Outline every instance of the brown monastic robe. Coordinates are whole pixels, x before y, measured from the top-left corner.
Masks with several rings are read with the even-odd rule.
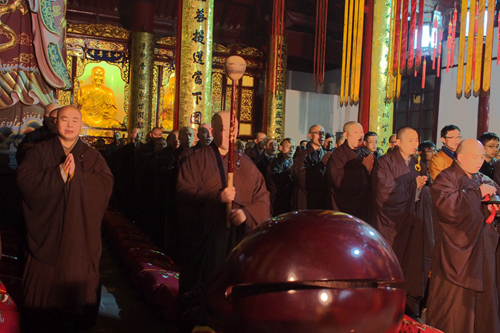
[[[434,220],[436,243],[433,259],[427,314],[427,323],[446,332],[500,332],[499,301],[499,236],[496,226],[485,223],[486,218],[490,213],[481,202],[481,193],[479,186],[484,183],[495,186],[499,194],[500,188],[486,176],[478,173],[469,178],[455,161],[451,166],[440,173],[431,187],[431,193],[434,206]]]
[[[75,161],[75,171],[71,181],[64,183],[59,166],[65,160],[66,156],[58,137],[38,144],[28,151],[24,161],[17,170],[17,181],[23,196],[23,205],[27,230],[27,238],[29,250],[23,278],[24,308],[34,316],[64,312],[66,321],[81,320],[90,325],[96,320],[100,297],[99,264],[102,246],[101,241],[101,221],[107,208],[113,185],[113,177],[104,159],[98,151],[78,140],[71,151]]]
[[[361,148],[356,150],[351,149],[346,141],[339,147],[333,151],[327,165],[327,178],[329,190],[330,206],[332,209],[341,211],[355,216],[371,224],[371,216],[369,216],[370,208],[369,200],[371,187],[370,175],[366,167],[362,164],[363,159],[366,155]]]
[[[414,314],[418,315],[418,304],[411,304],[419,301],[424,295],[431,260],[434,241],[432,222],[432,207],[429,189],[425,186],[419,191],[417,200],[417,188],[416,177],[420,175],[427,176],[427,168],[424,163],[420,163],[421,171],[417,171],[415,167],[417,160],[415,156],[410,157],[409,165],[407,165],[397,146],[393,150],[380,158],[372,173],[372,181],[374,200],[374,216],[375,228],[379,231],[395,252],[404,274],[405,280],[403,287],[412,299],[407,297],[407,305]]]
[[[179,224],[181,236],[183,264],[180,277],[180,293],[192,290],[196,286],[205,283],[217,267],[226,257],[233,248],[243,237],[247,231],[257,226],[270,217],[270,210],[269,193],[266,188],[264,178],[247,155],[235,153],[234,166],[234,185],[236,192],[233,209],[242,209],[246,215],[246,222],[237,227],[225,228],[226,204],[221,203],[221,191],[226,187],[228,156],[221,156],[214,142],[210,146],[199,149],[186,159],[180,168],[176,192],[179,214]]]
[[[326,165],[321,161],[326,152],[322,147],[315,151],[309,142],[306,148],[297,152],[291,170],[295,185],[292,200],[292,206],[294,210],[317,209],[326,209],[329,207],[327,197],[327,188],[325,179]]]

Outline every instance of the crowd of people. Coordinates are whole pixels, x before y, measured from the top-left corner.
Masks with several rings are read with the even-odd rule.
[[[142,139],[140,129],[132,129],[126,145],[119,136],[103,153],[108,166],[102,164],[102,157],[90,154],[75,134],[81,127],[81,114],[73,106],[47,112],[44,144],[20,146],[18,180],[23,195],[31,257],[27,266],[25,294],[34,308],[46,305],[41,300],[48,296],[39,290],[51,290],[49,279],[35,280],[39,276],[73,279],[78,270],[60,276],[50,269],[67,263],[77,253],[66,248],[78,243],[93,254],[80,264],[93,265],[100,251],[94,230],[64,228],[66,219],[77,220],[89,227],[87,219],[96,219],[103,213],[101,207],[93,215],[86,212],[96,199],[105,203],[111,194],[111,205],[129,217],[181,267],[180,283],[181,309],[189,311],[196,293],[208,280],[217,267],[246,233],[270,217],[296,210],[329,209],[347,213],[372,225],[394,250],[405,277],[403,288],[407,292],[405,313],[418,319],[427,307],[427,323],[446,332],[500,332],[498,242],[496,214],[500,207],[491,198],[500,191],[498,184],[500,180],[499,137],[493,133],[485,133],[476,140],[472,138],[462,139],[460,129],[454,125],[446,125],[440,133],[441,149],[436,153],[436,145],[428,140],[420,143],[417,131],[405,126],[389,138],[389,148],[386,154],[378,146],[378,133],[366,131],[358,122],[344,123],[342,135],[335,137],[317,123],[309,128],[308,138],[297,145],[291,137],[278,142],[260,131],[249,142],[235,141],[234,186],[227,183],[229,140],[229,112],[216,113],[210,123],[201,124],[196,131],[186,126],[164,137],[161,128],[155,128]],[[40,206],[41,192],[30,193],[31,184],[45,185],[54,201]],[[86,283],[79,300],[84,300],[96,286]],[[90,239],[74,240],[77,234],[86,234]],[[81,190],[71,191],[77,181]]]

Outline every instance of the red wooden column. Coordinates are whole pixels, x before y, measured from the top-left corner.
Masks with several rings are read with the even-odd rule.
[[[365,21],[363,35],[363,54],[361,74],[361,83],[360,104],[358,117],[358,121],[362,126],[365,131],[369,131],[370,101],[371,66],[372,54],[372,42],[373,34],[372,36],[373,20],[373,4],[374,0],[366,0],[365,6],[364,21]]]
[[[488,131],[489,123],[490,98],[489,94],[485,96],[480,95],[478,99],[479,99],[478,108],[478,116],[477,133],[477,137],[479,137],[483,133]]]

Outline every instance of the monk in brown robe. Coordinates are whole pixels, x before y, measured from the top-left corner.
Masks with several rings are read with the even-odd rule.
[[[397,144],[392,151],[381,157],[375,167],[372,175],[373,195],[375,200],[374,211],[374,220],[376,228],[391,246],[395,253],[402,268],[405,280],[403,287],[407,291],[406,314],[414,318],[421,316],[421,301],[424,296],[432,255],[433,242],[432,213],[432,207],[429,190],[425,185],[428,178],[425,163],[420,163],[414,155],[419,144],[418,133],[410,127],[404,127],[397,132]]]
[[[481,143],[473,139],[465,139],[456,150],[456,161],[448,168],[439,173],[431,188],[431,194],[434,207],[434,215],[436,238],[436,244],[432,264],[432,270],[427,311],[427,323],[446,332],[460,333],[465,332],[500,332],[499,299],[499,237],[496,220],[492,224],[485,223],[493,208],[499,209],[498,205],[488,205],[480,203],[483,197],[500,192],[498,185],[479,172],[484,160],[484,149]]]
[[[180,293],[188,292],[196,286],[205,283],[218,265],[222,262],[237,243],[242,239],[246,232],[257,226],[270,217],[270,210],[269,193],[266,188],[264,178],[249,157],[244,154],[235,154],[234,165],[234,186],[227,186],[228,149],[229,145],[229,112],[219,112],[213,116],[212,122],[213,134],[213,142],[208,146],[197,150],[182,163],[179,172],[176,193],[179,211],[179,223],[181,235],[183,258],[183,264],[180,277]],[[232,210],[230,216],[230,228],[225,227],[226,214],[226,209],[228,201],[232,201]]]
[[[58,137],[39,143],[29,150],[24,161],[17,170],[17,181],[23,196],[23,205],[27,230],[28,252],[23,279],[23,289],[26,331],[47,332],[63,332],[86,328],[96,323],[100,299],[99,263],[101,252],[101,221],[107,208],[113,185],[113,177],[104,159],[98,151],[88,146],[79,139],[82,123],[81,112],[73,106],[67,106],[60,109],[57,120]]]
[[[326,209],[329,207],[328,202],[328,192],[325,179],[326,166],[329,158],[332,153],[324,151],[323,146],[325,135],[324,127],[316,124],[310,127],[308,136],[310,140],[306,149],[299,150],[295,155],[294,162],[292,168],[292,174],[295,186],[292,199],[293,203],[292,207],[296,210],[313,209]]]
[[[328,162],[326,179],[328,180],[330,208],[337,210],[353,215],[369,223],[370,223],[369,208],[370,186],[370,176],[374,163],[375,159],[373,154],[365,153],[361,147],[364,139],[364,134],[362,126],[356,122],[352,121],[346,123],[343,128],[343,135],[346,139],[342,145],[333,151]]]

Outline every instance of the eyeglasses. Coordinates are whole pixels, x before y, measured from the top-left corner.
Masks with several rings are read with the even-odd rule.
[[[321,136],[325,136],[325,132],[323,131],[317,131],[313,132],[309,132],[312,134],[315,133],[313,134],[317,134]]]
[[[493,149],[497,149],[497,151],[500,147],[500,145],[493,146],[491,145],[487,145],[484,147],[487,147]]]
[[[397,143],[397,141],[389,141],[390,145],[391,144]]]
[[[455,136],[457,137],[454,136],[452,137],[444,137],[447,139],[453,139],[451,140],[456,139],[462,139],[462,136]]]

